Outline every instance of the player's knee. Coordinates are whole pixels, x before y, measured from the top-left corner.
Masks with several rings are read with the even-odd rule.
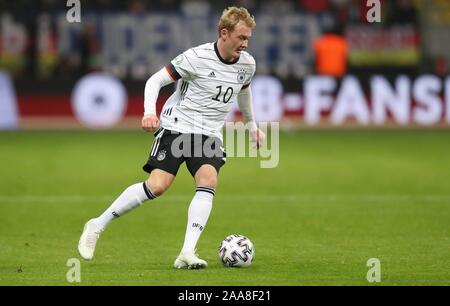
[[[167,190],[171,183],[165,182],[162,180],[149,179],[148,178],[147,183],[150,188],[152,192],[155,196],[160,196]]]
[[[215,189],[217,185],[217,172],[215,168],[209,165],[203,165],[197,172],[195,176],[196,186],[199,187],[207,187]]]
[[[151,190],[151,191],[155,196],[159,196],[161,195],[169,188],[175,177],[175,176],[162,170],[156,169],[154,169],[151,173],[147,181],[147,184]]]
[[[215,176],[207,176],[203,177],[200,177],[197,181],[196,183],[197,187],[206,187],[215,189],[217,185],[217,177]]]

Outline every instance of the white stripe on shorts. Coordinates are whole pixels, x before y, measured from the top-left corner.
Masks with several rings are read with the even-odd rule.
[[[154,141],[151,152],[150,156],[154,156],[157,152],[159,147],[160,141],[164,132],[164,129],[161,129],[161,130],[156,136],[154,140]]]

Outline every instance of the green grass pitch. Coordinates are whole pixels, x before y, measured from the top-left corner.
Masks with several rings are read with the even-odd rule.
[[[198,245],[199,255],[210,263],[208,269],[196,271],[174,270],[172,264],[183,243],[188,206],[194,191],[193,181],[184,165],[171,189],[160,199],[145,204],[128,215],[113,222],[102,235],[98,243],[95,260],[81,263],[81,285],[367,285],[368,260],[377,257],[381,264],[381,285],[450,285],[450,132],[445,130],[306,130],[280,133],[280,165],[274,169],[261,169],[258,158],[229,158],[219,177],[219,184],[211,216]],[[0,285],[70,285],[66,279],[68,258],[78,258],[77,243],[85,221],[101,213],[128,185],[147,179],[141,168],[151,147],[152,136],[141,131],[103,132],[72,131],[68,132],[0,132]],[[256,253],[254,264],[248,269],[225,269],[218,260],[217,249],[222,239],[232,233],[244,234],[254,242]]]

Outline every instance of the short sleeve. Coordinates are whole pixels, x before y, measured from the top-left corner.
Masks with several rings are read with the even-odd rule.
[[[175,81],[182,78],[185,79],[190,79],[194,78],[196,74],[196,70],[194,66],[195,58],[195,53],[190,49],[189,49],[172,60],[169,65],[166,66],[166,68],[173,80]]]

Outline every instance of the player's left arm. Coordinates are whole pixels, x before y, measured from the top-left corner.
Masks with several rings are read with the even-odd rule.
[[[238,102],[240,110],[243,116],[244,122],[245,124],[249,125],[250,135],[254,143],[256,143],[256,148],[260,148],[264,142],[265,138],[265,134],[258,128],[255,120],[252,102],[252,93],[249,85],[243,88],[239,93],[237,97]]]

